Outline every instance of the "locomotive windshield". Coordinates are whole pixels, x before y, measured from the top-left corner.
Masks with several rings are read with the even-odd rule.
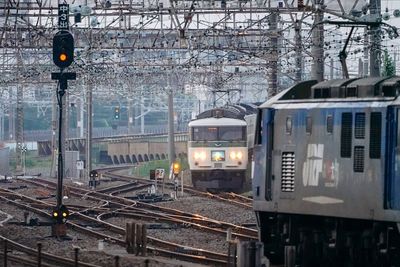
[[[217,127],[208,127],[193,127],[192,132],[192,140],[195,141],[241,141],[246,140],[246,126],[225,126]]]

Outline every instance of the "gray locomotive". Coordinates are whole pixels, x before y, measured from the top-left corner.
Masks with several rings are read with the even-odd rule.
[[[256,124],[254,154],[255,166],[253,182],[254,207],[260,230],[260,239],[264,244],[265,255],[274,263],[282,263],[285,256],[296,262],[296,266],[400,266],[400,77],[395,77],[378,78],[340,79],[321,82],[307,81],[299,83],[275,96],[260,106]]]

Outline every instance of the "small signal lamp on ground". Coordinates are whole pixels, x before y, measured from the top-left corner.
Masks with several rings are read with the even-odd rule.
[[[176,175],[178,175],[180,171],[180,164],[178,162],[174,162],[176,163],[173,163],[173,173]]]

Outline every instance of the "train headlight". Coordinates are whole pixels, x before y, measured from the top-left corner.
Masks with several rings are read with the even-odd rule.
[[[241,151],[235,152],[236,151],[231,151],[230,154],[230,158],[233,160],[241,160],[243,157],[243,153]]]
[[[206,153],[205,151],[197,152],[198,151],[194,152],[194,159],[197,160],[203,160],[203,162],[206,158]]]

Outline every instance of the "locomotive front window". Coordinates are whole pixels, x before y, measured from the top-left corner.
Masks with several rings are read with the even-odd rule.
[[[238,141],[245,140],[246,132],[246,128],[244,127],[231,126],[227,126],[225,127],[219,127],[219,129],[218,140],[227,141]]]
[[[193,127],[193,141],[217,141],[218,133],[218,128],[216,127]]]
[[[226,126],[224,127],[193,127],[192,133],[193,141],[239,141],[246,140],[246,126]]]

